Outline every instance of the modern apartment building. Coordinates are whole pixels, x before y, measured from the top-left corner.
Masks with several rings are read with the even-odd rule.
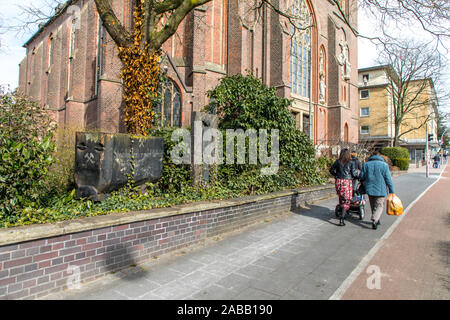
[[[395,127],[397,103],[395,99],[395,82],[390,79],[397,76],[390,65],[382,65],[358,70],[359,76],[359,142],[368,146],[378,148],[394,145],[396,126]],[[400,135],[398,146],[407,147],[410,153],[410,158],[413,162],[424,159],[427,134],[431,134],[429,144],[432,155],[439,147],[437,133],[437,119],[438,107],[434,85],[432,79],[420,79],[409,82],[408,94],[412,97],[405,99],[405,104],[414,101],[410,111],[405,114],[398,130]]]

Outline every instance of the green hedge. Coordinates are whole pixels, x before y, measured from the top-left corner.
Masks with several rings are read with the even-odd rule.
[[[408,149],[401,147],[386,147],[381,149],[381,154],[382,154],[390,158],[394,166],[399,167],[401,171],[402,170],[408,170],[410,162],[409,157],[410,157]]]
[[[409,153],[408,149],[401,147],[386,147],[381,149],[381,154],[382,154],[388,157],[394,162],[394,160],[399,159],[409,159],[410,156]]]
[[[45,182],[48,174],[48,168],[53,164],[54,160],[52,156],[55,149],[55,143],[51,132],[52,122],[49,115],[43,107],[23,97],[6,94],[0,94],[0,219],[14,219],[15,213],[25,207],[39,207],[46,199],[46,186]]]
[[[395,159],[393,162],[394,166],[396,166],[400,168],[400,170],[405,171],[407,171],[409,168],[410,162],[409,158],[405,158],[401,159]]]

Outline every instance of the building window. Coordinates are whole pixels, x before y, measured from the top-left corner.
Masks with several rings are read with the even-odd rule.
[[[157,105],[157,110],[156,110],[160,117],[161,123],[163,126],[174,127],[181,127],[182,123],[182,105],[181,92],[179,88],[174,81],[168,80],[159,88],[159,92],[162,99],[161,103]]]
[[[369,90],[361,90],[360,93],[360,99],[368,99],[369,97]]]
[[[367,84],[369,81],[369,74],[363,74],[362,77],[364,85],[368,85]]]
[[[69,42],[69,59],[73,59],[74,58],[75,50],[75,43],[76,39],[75,38],[76,26],[77,18],[75,18],[72,20],[72,24],[70,29]]]
[[[369,117],[370,115],[370,111],[369,107],[363,107],[365,108],[361,108],[360,111],[360,116],[363,117]]]
[[[310,45],[311,29],[307,27],[311,25],[311,16],[305,0],[295,0],[292,9],[292,13],[296,20],[296,25],[306,28],[305,30],[299,30],[291,27],[292,38],[291,39],[291,46],[290,73],[292,93],[309,98],[310,96],[310,88],[311,78],[310,74],[311,70],[311,47]]]
[[[310,119],[309,115],[305,115],[304,113],[303,118],[303,132],[307,135],[309,136],[310,134],[310,128],[309,119]]]
[[[53,35],[51,34],[48,39],[48,53],[47,68],[47,72],[50,67],[51,67],[52,63],[53,53]]]
[[[370,126],[361,126],[360,129],[360,133],[363,134],[369,134],[370,132]]]
[[[299,122],[300,116],[299,118],[300,114],[297,112],[292,111],[291,114],[295,122],[295,128],[298,129],[300,128],[300,124]]]

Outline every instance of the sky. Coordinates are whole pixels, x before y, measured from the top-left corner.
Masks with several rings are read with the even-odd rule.
[[[0,85],[9,85],[12,90],[18,86],[19,70],[19,64],[25,56],[26,52],[22,45],[32,36],[33,32],[22,33],[10,32],[6,34],[0,34]],[[376,65],[377,51],[376,46],[369,41],[360,38],[358,46],[358,68],[370,67]],[[28,3],[29,0],[0,0],[0,22],[8,23],[20,13],[18,5]],[[366,16],[363,11],[358,13],[358,28],[360,33],[366,35],[375,35],[377,31],[373,23],[373,19]],[[402,29],[397,32],[403,35],[406,33],[425,38],[429,36],[419,28],[412,28],[409,30]],[[450,106],[441,106],[441,108],[450,112]],[[46,0],[32,0],[38,4]],[[447,47],[450,48],[450,41],[447,41]],[[450,88],[450,74],[448,82]]]
[[[26,50],[21,46],[32,36],[33,32],[16,34],[14,31],[8,34],[0,34],[0,85],[4,85],[9,84],[12,90],[18,86],[19,70],[19,64],[25,56]],[[6,22],[11,21],[11,19],[19,14],[18,5],[27,3],[30,0],[0,0],[0,19]],[[372,60],[376,58],[376,54],[373,48],[366,44],[364,46],[360,46],[359,55],[359,67],[364,67],[372,65]],[[41,0],[34,0],[35,2],[39,2]]]
[[[4,34],[0,34],[0,85],[10,85],[12,90],[18,86],[19,64],[24,57],[26,50],[22,47],[29,35],[18,35],[14,32],[12,33]],[[18,15],[19,11],[16,5],[25,2],[26,0],[22,1],[14,0],[0,0],[0,22],[4,23],[8,23],[11,18]]]

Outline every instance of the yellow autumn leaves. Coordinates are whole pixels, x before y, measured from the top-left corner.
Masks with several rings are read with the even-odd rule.
[[[155,114],[153,110],[154,103],[157,96],[157,91],[159,83],[159,53],[148,54],[148,45],[141,49],[141,43],[143,35],[142,29],[144,18],[144,3],[142,0],[136,8],[134,14],[135,19],[133,44],[127,47],[119,47],[119,54],[122,64],[121,76],[124,84],[123,99],[125,106],[125,122],[129,133],[143,135],[147,135],[149,129],[152,127]]]

